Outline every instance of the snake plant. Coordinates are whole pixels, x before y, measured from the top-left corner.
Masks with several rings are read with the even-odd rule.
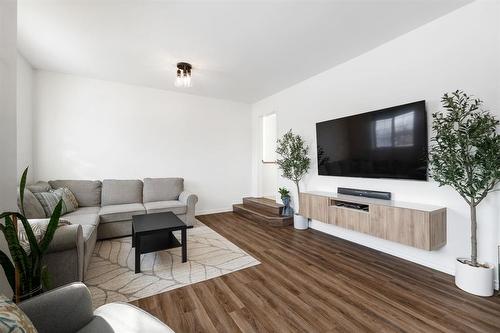
[[[0,250],[0,263],[5,273],[9,284],[14,292],[14,298],[17,302],[22,299],[24,295],[29,295],[42,286],[47,289],[49,282],[47,267],[42,262],[43,255],[45,254],[57,228],[62,208],[62,200],[57,204],[50,218],[45,234],[42,239],[38,242],[30,225],[27,219],[24,215],[24,194],[28,169],[27,167],[22,174],[19,187],[20,195],[20,212],[5,212],[0,214],[0,220],[5,219],[5,225],[0,224],[0,230],[4,233],[13,262],[10,259],[7,254]],[[16,220],[21,222],[28,238],[31,252],[28,255],[21,245],[18,236],[18,226]]]

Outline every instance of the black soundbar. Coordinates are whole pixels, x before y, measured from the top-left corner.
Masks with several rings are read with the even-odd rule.
[[[342,194],[348,195],[365,197],[372,198],[387,200],[391,200],[391,192],[377,191],[358,189],[348,188],[338,187],[337,192],[337,193]]]

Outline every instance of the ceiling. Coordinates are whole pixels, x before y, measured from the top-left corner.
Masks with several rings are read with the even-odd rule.
[[[213,1],[87,0],[19,0],[18,19],[18,39],[20,51],[35,68],[194,94],[249,103],[255,102],[356,56],[460,7],[470,0],[408,0],[300,1]],[[174,88],[175,65],[179,60],[193,63],[193,88]]]

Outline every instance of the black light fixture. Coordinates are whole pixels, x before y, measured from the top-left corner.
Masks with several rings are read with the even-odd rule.
[[[192,65],[188,63],[184,62],[181,62],[177,63],[177,74],[175,84],[176,87],[191,87],[191,77]]]

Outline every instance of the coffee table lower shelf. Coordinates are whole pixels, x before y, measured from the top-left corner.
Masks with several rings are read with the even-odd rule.
[[[180,247],[182,247],[182,263],[187,262],[187,253],[186,228],[181,231],[181,242],[175,237],[172,231],[162,232],[158,232],[150,234],[133,234],[132,241],[132,245],[135,249],[135,273],[140,273],[140,255],[143,254],[165,250]]]
[[[187,229],[192,227],[187,225],[171,212],[159,213],[133,216],[132,231],[132,245],[135,249],[135,273],[140,273],[140,255],[142,254],[165,250],[173,248],[182,247],[182,263],[187,262]],[[173,233],[175,231],[181,231],[181,241],[178,240]]]

